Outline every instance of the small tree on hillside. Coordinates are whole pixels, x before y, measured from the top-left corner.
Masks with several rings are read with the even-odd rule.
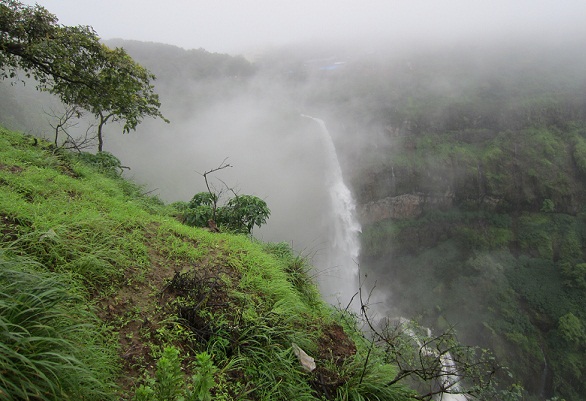
[[[234,189],[229,187],[222,181],[224,187],[219,190],[215,188],[208,180],[209,174],[219,171],[232,166],[226,163],[226,159],[217,167],[201,174],[204,178],[208,192],[202,192],[195,194],[184,210],[183,217],[184,222],[188,225],[215,229],[219,226],[235,232],[242,233],[251,234],[254,226],[259,227],[266,223],[270,215],[270,211],[265,201],[255,196],[249,195],[238,195]],[[224,204],[219,206],[220,200],[226,189],[235,195]]]
[[[81,26],[74,27],[59,25],[57,17],[39,5],[29,6],[15,0],[0,0],[0,78],[17,78],[21,70],[28,77],[37,79],[39,89],[55,94],[67,105],[79,107],[88,111],[98,120],[97,128],[98,150],[103,151],[103,126],[110,121],[122,121],[124,133],[134,130],[146,115],[167,121],[160,111],[160,102],[152,84],[155,76],[146,69],[138,64],[121,48],[111,49],[100,43],[100,39],[91,27]]]
[[[222,221],[227,227],[239,232],[251,233],[255,225],[259,227],[265,224],[270,214],[270,211],[265,201],[255,196],[249,195],[235,195],[235,197],[231,198],[222,209]]]
[[[214,206],[219,199],[216,194],[206,192],[202,192],[194,195],[191,201],[188,203],[183,215],[184,221],[187,225],[202,227],[209,227],[214,229],[218,226],[234,232],[240,233],[251,234],[254,226],[259,227],[266,223],[270,214],[270,211],[265,201],[255,196],[249,195],[237,195],[229,200],[224,204],[220,206]]]

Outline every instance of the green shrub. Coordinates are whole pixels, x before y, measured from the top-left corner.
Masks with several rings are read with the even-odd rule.
[[[215,386],[214,374],[217,370],[213,363],[211,356],[207,352],[203,352],[196,355],[197,369],[196,374],[192,377],[193,389],[188,391],[188,396],[187,400],[202,401],[211,401],[212,399],[210,389]]]
[[[250,234],[254,226],[260,227],[261,225],[265,224],[270,214],[270,211],[265,201],[255,196],[249,195],[240,195],[229,200],[223,209],[223,221],[228,228],[237,232],[246,233]]]
[[[119,176],[123,169],[123,167],[120,160],[109,152],[99,152],[94,154],[87,152],[82,152],[77,155],[78,158],[87,164],[92,166],[96,168],[100,172],[110,176]]]
[[[186,224],[192,226],[207,227],[210,220],[214,221],[218,226],[237,233],[241,233],[250,234],[255,226],[259,227],[265,224],[270,214],[270,211],[265,201],[255,196],[249,195],[239,195],[232,198],[222,206],[218,206],[219,197],[215,194],[207,192],[202,192],[195,195],[183,211],[183,219]]]

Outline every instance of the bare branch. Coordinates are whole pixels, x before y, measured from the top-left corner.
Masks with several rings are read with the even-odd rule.
[[[93,129],[95,126],[94,124],[90,124],[86,130],[85,134],[75,138],[66,131],[63,132],[67,135],[67,137],[62,146],[63,148],[71,150],[72,149],[76,150],[77,152],[81,152],[85,149],[89,148],[94,147],[97,137]]]
[[[372,337],[372,341],[385,351],[386,361],[399,367],[396,375],[387,384],[392,385],[408,379],[417,386],[419,394],[412,398],[419,400],[426,401],[448,394],[461,394],[476,397],[494,393],[497,369],[502,369],[486,351],[462,345],[458,341],[453,327],[437,335],[432,335],[430,330],[419,326],[415,323],[402,318],[393,323],[392,318],[374,319],[369,310],[374,285],[364,300],[364,283],[359,275],[359,292],[352,297],[353,299],[358,295],[362,317]]]
[[[232,167],[234,167],[226,162],[228,158],[227,156],[220,164],[218,167],[205,171],[203,174],[197,173],[203,176],[209,194],[210,194],[213,201],[212,219],[215,223],[218,202],[222,194],[223,190],[218,191],[210,185],[208,179],[208,175],[223,169]],[[231,190],[226,184],[222,181],[226,187]],[[214,190],[212,192],[212,187]]]
[[[74,122],[71,120],[81,118],[82,114],[81,110],[76,105],[64,105],[64,111],[59,113],[54,108],[50,107],[50,111],[43,110],[44,114],[48,116],[49,120],[49,124],[54,130],[54,144],[56,148],[59,147],[59,135],[61,131],[69,137],[70,137],[68,130],[79,125],[79,121]]]

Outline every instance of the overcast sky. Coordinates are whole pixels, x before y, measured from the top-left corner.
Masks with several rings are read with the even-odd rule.
[[[203,48],[209,51],[235,53],[259,50],[267,46],[318,39],[333,39],[346,40],[357,37],[399,38],[405,35],[440,39],[478,35],[506,34],[517,35],[530,31],[547,35],[576,31],[586,24],[586,0],[165,0],[42,0],[37,2],[57,16],[63,25],[91,25],[103,39],[122,38],[166,43],[188,48]],[[26,4],[35,4],[34,0],[26,0]]]

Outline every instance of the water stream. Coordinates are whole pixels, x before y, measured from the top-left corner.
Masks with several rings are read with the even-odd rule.
[[[412,321],[401,316],[398,321],[403,333],[407,335],[414,341],[418,348],[421,355],[430,356],[434,358],[439,358],[438,364],[440,368],[437,379],[436,386],[446,389],[448,392],[435,396],[434,399],[438,401],[465,401],[469,399],[463,394],[457,394],[460,390],[460,377],[457,370],[457,367],[450,352],[438,354],[438,349],[423,341],[433,337],[431,329],[423,327],[419,328],[419,333],[412,329]]]
[[[301,115],[316,122],[320,128],[321,138],[326,164],[325,182],[330,198],[330,209],[326,212],[330,230],[325,247],[317,259],[317,266],[320,271],[318,278],[320,290],[327,301],[332,305],[344,307],[348,306],[351,311],[358,312],[360,308],[358,299],[351,300],[358,291],[359,287],[359,278],[358,259],[360,252],[359,234],[361,227],[356,217],[356,204],[351,192],[344,182],[340,164],[332,138],[323,120],[306,115]]]

